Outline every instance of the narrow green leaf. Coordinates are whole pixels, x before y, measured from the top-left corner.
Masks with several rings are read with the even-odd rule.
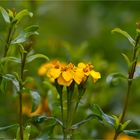
[[[2,127],[0,127],[0,131],[5,131],[13,127],[17,127],[18,125],[19,124],[15,124],[11,125]]]
[[[71,126],[73,127],[70,129],[77,129],[82,125],[88,122],[94,118],[95,116],[91,114],[92,115],[90,115],[85,119]]]
[[[32,25],[24,29],[25,32],[34,32],[38,30],[39,26],[37,25]]]
[[[122,55],[124,58],[128,66],[129,69],[131,65],[131,63],[127,55],[123,53],[122,54]]]
[[[9,15],[5,9],[1,7],[0,6],[0,10],[4,19],[6,23],[10,23],[10,20]]]
[[[20,87],[19,82],[14,75],[10,74],[7,74],[3,76],[3,78],[8,80],[12,82],[18,92],[20,89]]]
[[[124,130],[123,132],[128,135],[131,136],[138,138],[140,138],[140,129],[136,130]]]
[[[121,73],[111,73],[113,74],[109,74],[106,79],[106,82],[111,85],[114,86],[115,86],[119,83],[121,82],[118,80],[123,79],[127,79],[127,76],[126,76]]]
[[[128,120],[122,124],[121,127],[121,131],[123,131],[128,125],[131,121],[132,120]]]
[[[2,62],[9,61],[11,61],[17,63],[21,63],[21,60],[18,58],[14,57],[10,56],[12,57],[8,56],[10,57],[5,57],[1,59]]]
[[[7,85],[7,80],[3,78],[3,75],[2,78],[0,85],[0,93],[4,93],[2,94],[6,93]]]
[[[17,128],[16,136],[16,140],[20,140],[20,127]]]
[[[27,63],[31,62],[35,59],[39,58],[43,58],[47,60],[49,60],[47,56],[42,54],[37,54],[29,56],[27,58]]]
[[[135,71],[133,79],[134,78],[135,79],[139,77],[140,77],[140,65],[138,64],[137,63]]]
[[[39,104],[40,104],[41,100],[40,94],[36,91],[30,91],[30,95],[32,96],[32,111],[35,111]]]
[[[18,13],[17,14],[15,17],[14,21],[17,21],[17,23],[21,21],[20,20],[25,16],[29,16],[32,17],[33,15],[34,14],[30,12],[26,9],[24,10],[23,10]]]
[[[27,125],[24,131],[24,132],[23,136],[24,140],[29,140],[31,129],[31,125]]]
[[[94,104],[91,108],[92,111],[94,116],[101,122],[106,125],[107,124],[108,124],[114,127],[114,125],[115,121],[113,117],[108,115],[104,113],[100,107],[98,105]]]
[[[43,115],[35,115],[37,116],[33,116],[31,119],[32,122],[35,123],[41,123],[45,121],[47,117]]]
[[[26,37],[25,33],[23,32],[21,32],[15,39],[11,41],[11,44],[17,44],[25,42],[27,38]]]
[[[112,33],[116,32],[121,34],[127,38],[132,45],[133,46],[135,46],[135,41],[127,32],[120,29],[120,28],[116,28],[112,30]]]

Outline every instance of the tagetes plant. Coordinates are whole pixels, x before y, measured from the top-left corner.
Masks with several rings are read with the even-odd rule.
[[[70,63],[66,65],[65,63],[61,63],[57,60],[55,60],[48,63],[42,65],[39,70],[38,73],[40,76],[47,76],[50,80],[50,81],[54,82],[56,80],[59,85],[66,86],[70,86],[73,81],[78,85],[86,81],[89,76],[91,76],[92,77],[94,82],[95,82],[102,77],[100,73],[93,70],[93,65],[89,64],[82,63],[82,62],[78,64],[77,68],[74,64]]]
[[[44,64],[39,68],[38,73],[41,76],[48,77],[50,81],[54,84],[58,92],[60,97],[61,115],[62,126],[63,134],[63,138],[66,139],[71,139],[72,137],[72,130],[78,128],[80,125],[85,123],[92,119],[92,116],[88,117],[88,119],[84,120],[83,121],[73,125],[73,120],[75,116],[74,116],[76,112],[80,101],[85,92],[86,86],[85,86],[89,76],[91,76],[93,80],[94,83],[99,79],[101,78],[101,74],[93,69],[93,65],[89,64],[84,64],[86,63],[80,62],[76,67],[74,64],[70,63],[69,64],[63,63],[57,60],[54,60]],[[77,85],[78,91],[77,97],[75,96],[74,95],[75,90],[76,86],[74,85]],[[63,89],[64,87],[68,90],[65,91],[67,96],[63,96],[64,92]],[[65,108],[64,110],[64,101],[67,101],[67,105],[65,105],[66,110]]]

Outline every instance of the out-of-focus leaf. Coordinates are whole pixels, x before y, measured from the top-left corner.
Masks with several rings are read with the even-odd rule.
[[[35,59],[39,58],[43,58],[47,60],[49,60],[49,59],[46,55],[40,54],[36,54],[34,55],[28,56],[27,59],[27,63],[31,62]]]
[[[71,126],[73,127],[70,129],[77,129],[82,125],[88,122],[94,118],[95,116],[91,114],[92,115],[90,115],[85,119]]]
[[[140,65],[138,64],[137,63],[134,75],[134,79],[140,77]]]
[[[31,129],[31,125],[27,125],[24,131],[24,132],[23,136],[24,140],[29,140]]]
[[[30,95],[32,96],[32,111],[35,111],[39,104],[40,104],[41,100],[40,94],[36,91],[30,91]]]
[[[44,127],[42,131],[42,135],[41,133],[40,136],[36,139],[44,139],[42,140],[46,139],[49,139],[50,137],[53,133],[53,131],[56,125],[57,124],[55,120],[51,120],[49,121],[48,121],[46,125]]]
[[[1,59],[2,62],[9,61],[11,61],[17,63],[21,63],[21,60],[18,58],[14,57],[10,56],[12,57],[8,56],[10,57],[5,57]]]
[[[126,79],[128,78],[124,75],[120,73],[111,73],[113,74],[109,74],[106,79],[106,82],[111,85],[117,85],[118,84],[120,79]]]
[[[3,77],[2,75],[0,86],[0,93],[5,93],[7,88],[7,80],[3,78]]]
[[[94,104],[95,105],[91,106],[91,111],[92,109],[93,114],[98,120],[104,124],[108,124],[114,127],[115,119],[111,116],[108,115],[104,113],[100,107],[98,105]]]
[[[7,74],[3,76],[3,78],[12,82],[18,92],[20,89],[19,82],[16,78],[15,75],[9,74]]]
[[[127,55],[123,53],[122,54],[122,55],[124,58],[128,66],[128,69],[131,65],[131,63]]]
[[[128,135],[131,136],[138,138],[140,138],[140,129],[136,130],[124,130],[123,132]]]
[[[35,115],[37,116],[33,116],[31,119],[31,122],[36,123],[41,123],[45,121],[54,120],[60,125],[63,127],[63,123],[58,119],[54,117],[50,117],[43,115]]]
[[[11,125],[2,127],[0,127],[0,131],[4,131],[14,127],[17,127],[18,125],[19,124],[15,124]]]
[[[39,26],[37,25],[32,25],[24,29],[25,32],[34,32],[38,30]]]
[[[6,10],[4,8],[0,7],[0,10],[4,19],[6,23],[10,23],[10,19],[8,14]]]
[[[26,37],[25,33],[23,32],[21,32],[15,39],[11,41],[11,44],[16,44],[25,42],[27,38]]]
[[[132,120],[128,120],[124,122],[121,126],[121,130],[123,131],[128,125],[131,121]]]
[[[36,115],[38,116],[33,116],[31,119],[32,122],[35,123],[41,123],[45,121],[46,120],[46,116],[42,115]]]
[[[20,127],[18,127],[16,134],[16,140],[20,140]]]
[[[26,9],[23,10],[16,14],[15,19],[14,17],[14,22],[19,23],[17,22],[21,22],[20,21],[24,16],[28,16],[32,17],[33,15],[34,14],[30,12]]]
[[[135,41],[127,32],[120,29],[120,28],[116,28],[112,30],[112,33],[116,32],[121,34],[127,38],[132,45],[133,46],[135,46]]]

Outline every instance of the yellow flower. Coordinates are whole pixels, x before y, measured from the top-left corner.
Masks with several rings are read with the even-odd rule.
[[[77,68],[75,69],[74,76],[74,80],[79,86],[80,83],[85,81],[90,74],[91,76],[92,77],[94,82],[96,82],[99,78],[100,80],[101,76],[100,73],[93,70],[93,66],[90,64],[79,63]]]
[[[71,62],[70,64],[69,64],[62,69],[61,74],[58,78],[57,81],[59,85],[68,86],[70,86],[73,80],[74,74],[74,70],[73,72],[74,66]]]
[[[95,82],[102,77],[101,76],[100,73],[93,70],[93,66],[90,64],[79,63],[77,67],[73,66],[75,65],[71,63],[67,65],[63,63],[61,63],[57,60],[54,60],[54,61],[47,63],[41,66],[38,72],[39,74],[39,75],[43,76],[46,75],[52,82],[57,81],[58,84],[64,86],[70,86],[73,81],[75,81],[78,85],[83,82],[85,82],[89,75],[90,76],[92,77],[94,82]]]

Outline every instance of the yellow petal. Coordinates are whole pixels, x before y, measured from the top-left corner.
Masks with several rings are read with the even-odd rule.
[[[73,76],[72,71],[65,71],[62,73],[62,77],[63,77],[65,81],[69,81],[73,79]]]
[[[84,75],[85,76],[83,71],[79,69],[77,69],[74,74],[74,81],[79,85],[82,81],[84,79]]]
[[[60,69],[52,68],[47,72],[47,76],[50,78],[54,78],[55,79],[59,77],[61,73],[61,70]]]
[[[62,77],[62,74],[57,80],[58,84],[61,85],[66,86],[70,86],[70,84],[71,84],[73,80],[67,81]]]
[[[46,75],[46,71],[47,71],[45,67],[44,68],[43,66],[39,68],[38,73],[41,77],[42,76]]]
[[[78,68],[85,68],[86,66],[87,65],[81,62],[78,64]]]
[[[101,74],[100,73],[93,70],[91,72],[90,70],[90,75],[91,75],[95,83],[98,79],[102,78],[101,77]]]

